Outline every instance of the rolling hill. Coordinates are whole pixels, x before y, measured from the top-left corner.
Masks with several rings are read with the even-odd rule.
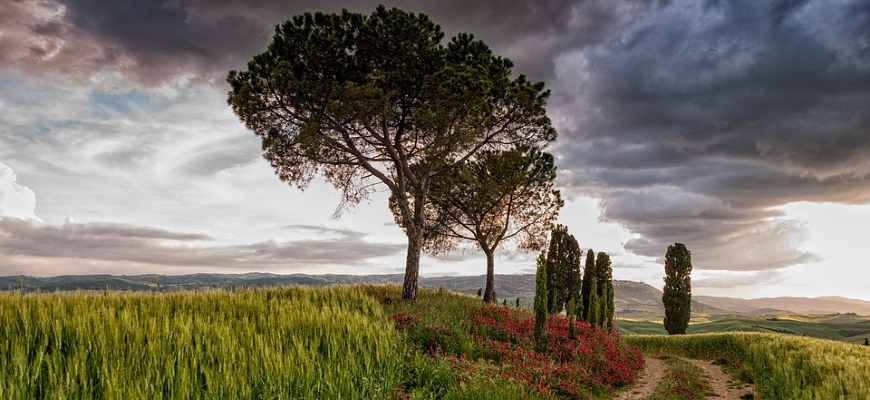
[[[216,288],[261,287],[291,285],[325,286],[339,284],[372,283],[402,283],[402,274],[370,275],[351,275],[329,274],[324,275],[251,273],[240,274],[142,275],[78,275],[47,277],[10,276],[0,277],[0,290],[51,291],[78,290],[158,290],[163,291]],[[742,314],[764,317],[783,313],[810,314],[854,313],[861,315],[870,315],[870,302],[840,297],[820,297],[816,298],[790,297],[747,299],[705,296],[693,296],[693,313],[712,315]],[[663,315],[660,290],[645,283],[631,281],[615,280],[614,284],[616,311],[624,318],[658,317]],[[496,275],[496,291],[499,298],[511,300],[519,297],[523,303],[529,303],[534,294],[534,275],[528,274]],[[473,294],[484,285],[484,275],[465,276],[421,277],[421,285],[425,287],[442,288],[458,292]]]

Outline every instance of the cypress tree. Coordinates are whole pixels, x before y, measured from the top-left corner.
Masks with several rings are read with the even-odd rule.
[[[614,329],[614,318],[615,312],[614,297],[614,293],[613,282],[611,278],[607,285],[607,297],[606,301],[607,307],[606,321],[606,325],[607,329],[612,330]]]
[[[612,263],[608,254],[601,251],[597,257],[595,264],[595,272],[597,283],[599,307],[600,316],[598,318],[598,322],[599,326],[609,328],[613,317],[613,302],[612,267]]]
[[[536,351],[541,352],[545,352],[547,347],[547,341],[546,322],[548,315],[548,302],[547,297],[548,293],[547,286],[547,265],[545,253],[541,253],[538,258],[537,263],[536,283],[534,304],[535,316],[535,324],[534,335]]]
[[[477,292],[477,297],[481,297],[482,295],[482,290],[480,287]]]
[[[581,320],[589,322],[590,304],[590,298],[592,286],[592,281],[594,280],[595,272],[595,252],[590,248],[587,253],[586,261],[581,286],[581,303],[579,307],[581,314]]]
[[[669,246],[665,258],[665,283],[662,298],[665,309],[664,325],[669,334],[685,334],[691,313],[691,282],[690,275],[692,270],[691,253],[682,242]]]
[[[586,322],[593,326],[599,326],[600,308],[600,302],[598,297],[597,280],[593,273],[589,286],[589,302],[587,306],[586,317]]]
[[[577,301],[576,297],[571,297],[568,302],[566,308],[568,319],[568,333],[570,338],[575,338],[576,336],[575,318],[576,312],[576,305]]]
[[[551,237],[547,254],[548,300],[548,309],[551,314],[559,313],[564,309],[568,301],[579,289],[582,251],[575,237],[568,233],[567,227],[559,224],[551,233]]]
[[[518,296],[516,299],[516,308],[519,309],[520,307],[520,299]]]

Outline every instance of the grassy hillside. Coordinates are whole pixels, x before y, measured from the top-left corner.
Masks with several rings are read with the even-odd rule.
[[[774,334],[744,333],[723,334],[694,334],[678,336],[626,336],[626,341],[643,349],[645,353],[675,354],[693,358],[716,359],[753,380],[762,398],[798,400],[805,399],[866,399],[870,397],[870,347],[825,340]]]
[[[422,290],[416,303],[399,302],[400,289],[395,286],[328,287],[136,293],[122,292],[0,293],[0,399],[66,398],[181,399],[249,398],[436,399],[513,399],[606,398],[618,388],[632,383],[643,362],[638,350],[621,345],[618,336],[578,323],[579,338],[568,337],[567,320],[554,316],[547,324],[550,340],[547,354],[532,352],[532,319],[529,312],[498,306],[485,306],[478,298],[441,291]]]
[[[813,298],[795,297],[786,297],[743,299],[703,296],[694,296],[699,301],[723,310],[742,313],[763,310],[783,310],[803,314],[824,314],[849,312],[864,315],[870,315],[870,302],[840,297],[817,297]]]

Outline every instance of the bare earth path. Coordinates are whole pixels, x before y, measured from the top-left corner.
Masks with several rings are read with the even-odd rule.
[[[687,359],[694,365],[704,371],[707,378],[708,383],[715,394],[706,398],[709,399],[737,400],[754,398],[754,388],[744,383],[740,382],[723,372],[719,366],[705,360]]]
[[[708,361],[702,360],[686,359],[702,370],[713,393],[705,399],[728,400],[754,399],[754,388],[749,385],[739,382],[723,372],[721,368]],[[617,400],[645,400],[655,392],[656,387],[667,371],[667,367],[661,359],[647,357],[645,367],[638,381],[632,388],[616,397]]]
[[[641,400],[645,399],[654,393],[655,389],[659,382],[665,375],[666,367],[661,359],[647,357],[645,360],[645,366],[637,383],[632,388],[616,397],[617,400]]]

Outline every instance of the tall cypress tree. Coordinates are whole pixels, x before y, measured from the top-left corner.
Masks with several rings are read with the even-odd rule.
[[[597,257],[595,264],[595,274],[597,283],[599,307],[600,314],[598,318],[598,325],[607,328],[612,321],[613,311],[613,298],[612,293],[613,289],[612,280],[612,263],[608,254],[601,251]]]
[[[606,325],[607,329],[614,330],[614,317],[615,313],[614,294],[614,288],[612,278],[608,283],[606,305],[607,303]]]
[[[558,313],[565,309],[568,301],[579,290],[582,252],[577,241],[573,235],[569,234],[566,226],[558,225],[552,232],[547,256],[548,298],[548,309],[551,314]]]
[[[546,255],[542,251],[537,260],[537,264],[536,283],[534,305],[535,317],[535,323],[534,336],[536,351],[541,352],[545,352],[547,347],[547,341],[546,322],[548,315],[548,302],[547,297],[548,293],[547,286],[547,268]]]
[[[576,304],[578,299],[575,297],[571,297],[568,301],[566,308],[567,317],[569,326],[568,333],[569,337],[573,339],[576,337],[576,328],[575,324],[576,318],[575,319],[576,311]]]
[[[590,304],[590,298],[592,285],[595,275],[595,252],[590,248],[587,253],[581,288],[581,302],[580,306],[581,320],[589,322]]]
[[[598,296],[598,289],[597,280],[593,272],[589,286],[589,302],[587,306],[586,316],[586,320],[591,326],[599,326],[599,319],[601,315],[600,308],[600,302]]]
[[[691,281],[690,276],[692,269],[691,254],[684,244],[679,243],[669,246],[665,258],[665,273],[663,294],[662,298],[665,309],[664,325],[669,334],[685,334],[691,314]]]

